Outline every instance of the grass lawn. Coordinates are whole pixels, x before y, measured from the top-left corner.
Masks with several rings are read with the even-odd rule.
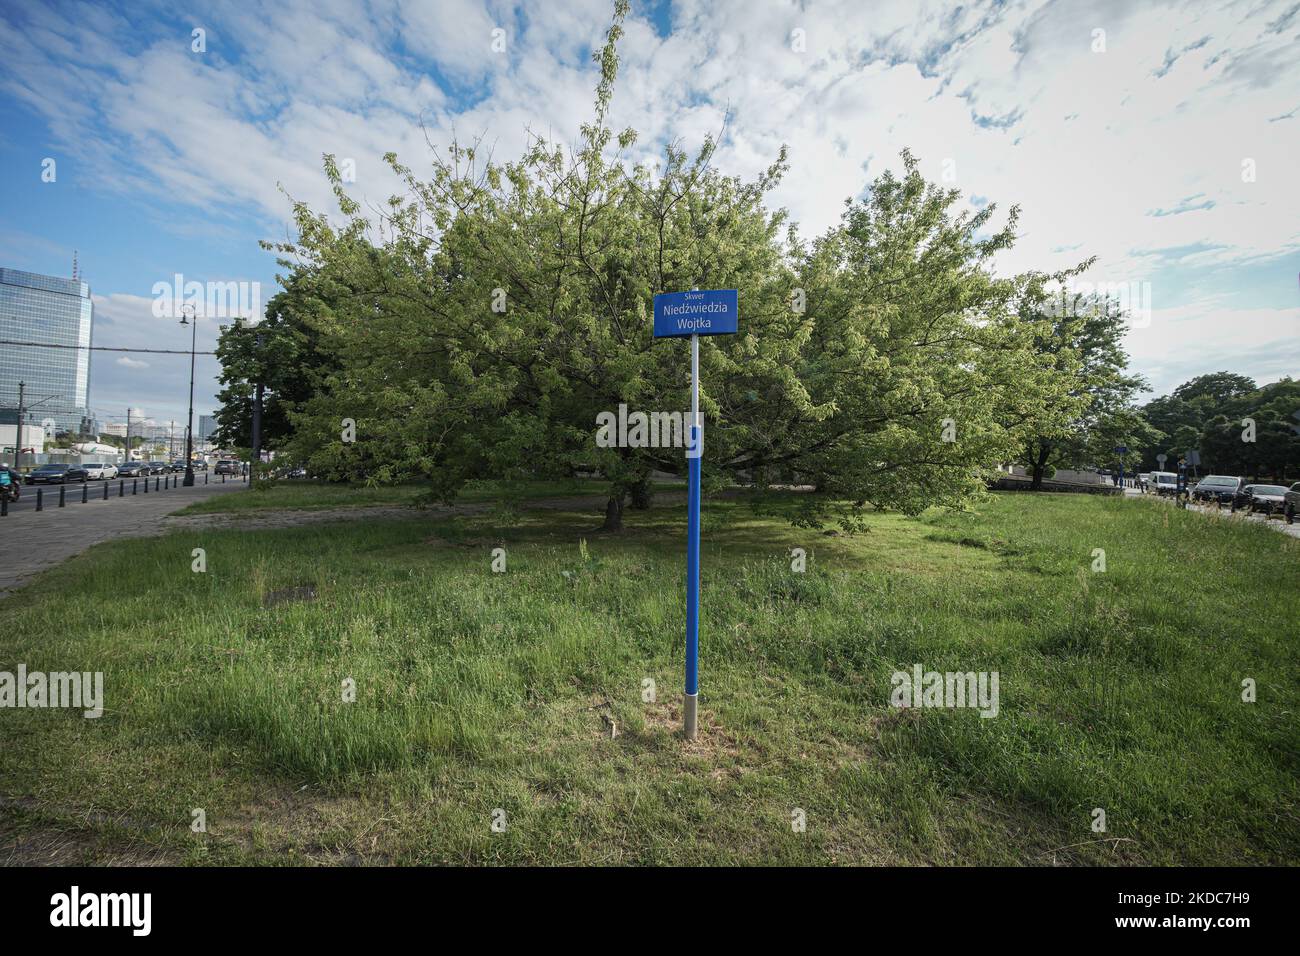
[[[1300,541],[1260,528],[1148,502],[1090,496],[1001,494],[972,514],[876,515],[862,536],[824,535],[753,515],[743,499],[708,502],[704,522],[700,740],[680,739],[685,508],[629,511],[624,535],[592,534],[598,514],[524,509],[507,528],[496,514],[318,525],[272,531],[194,530],[98,546],[0,602],[0,669],[104,671],[106,715],[94,721],[68,710],[0,710],[0,845],[73,846],[74,861],[653,864],[1293,864],[1299,861],[1297,623],[1300,619]],[[890,707],[891,673],[918,665],[937,671],[998,671],[1000,713]],[[792,573],[788,549],[807,549],[808,571]],[[191,572],[193,547],[206,548],[207,573]],[[507,549],[506,573],[491,572],[492,548]],[[208,833],[191,832],[192,809],[205,810]],[[1242,702],[1242,679],[1256,681],[1258,702]],[[1106,833],[1092,832],[1094,807],[1106,810]],[[807,832],[792,832],[794,809],[805,811]],[[1106,571],[1092,572],[1095,548],[1105,549]],[[356,681],[356,702],[342,702],[347,678]],[[656,701],[642,700],[646,679],[656,682]],[[498,808],[508,827],[492,832]]]
[[[410,505],[427,487],[421,483],[368,487],[363,484],[340,484],[303,480],[281,480],[241,494],[222,495],[192,504],[178,513],[183,515],[289,509],[300,510],[321,510],[356,507]],[[582,479],[558,479],[514,482],[471,481],[456,499],[463,504],[503,500],[524,501],[555,497],[606,494],[610,486],[607,481]],[[653,482],[654,490],[685,490],[685,483]]]

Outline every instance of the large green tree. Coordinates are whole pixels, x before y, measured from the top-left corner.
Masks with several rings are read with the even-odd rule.
[[[1035,327],[1034,346],[1066,385],[1066,397],[1035,429],[1018,456],[1031,477],[1031,487],[1038,490],[1054,470],[1115,463],[1133,470],[1141,459],[1143,450],[1159,440],[1161,434],[1133,410],[1133,397],[1146,386],[1142,378],[1127,371],[1128,357],[1122,343],[1128,318],[1114,299],[1105,296],[1065,297],[1071,308],[1044,308],[1050,303],[1059,303],[1061,298],[1043,295],[1025,302],[1026,309],[1044,311],[1045,319]],[[1071,272],[1052,276],[1059,283],[1091,265],[1090,260]],[[1115,453],[1117,446],[1130,449],[1125,456]]]
[[[1198,450],[1202,460],[1198,471],[1283,480],[1300,472],[1300,436],[1295,429],[1300,425],[1300,382],[1287,378],[1258,388],[1249,377],[1226,372],[1198,376],[1177,387],[1170,395],[1154,399],[1141,409],[1145,418],[1167,435],[1159,447],[1151,448],[1143,466],[1153,467],[1155,453],[1162,451],[1167,457],[1166,467],[1191,450]]]
[[[517,160],[500,162],[474,142],[434,152],[428,179],[388,156],[407,192],[392,198],[372,222],[345,192],[331,157],[325,163],[343,219],[336,223],[298,203],[296,240],[274,246],[293,271],[282,313],[315,351],[309,392],[284,405],[291,434],[282,446],[318,473],[390,481],[426,477],[439,497],[450,497],[468,478],[597,470],[613,481],[605,526],[619,528],[625,501],[642,499],[651,471],[685,472],[682,447],[604,447],[596,440],[602,411],[685,412],[688,408],[687,341],[652,339],[650,313],[654,293],[695,288],[737,288],[742,312],[739,335],[705,338],[700,349],[706,481],[810,482],[829,494],[812,499],[802,521],[822,522],[830,498],[850,502],[837,516],[851,525],[858,509],[874,504],[915,512],[931,504],[961,505],[980,493],[988,474],[1070,403],[1080,382],[1062,375],[1060,362],[1034,346],[1043,322],[1023,309],[1043,277],[996,275],[992,259],[1013,243],[1016,211],[996,226],[996,207],[959,212],[959,194],[927,183],[907,152],[901,176],[884,173],[827,233],[808,244],[766,200],[787,167],[784,151],[752,182],[717,171],[712,138],[692,155],[671,143],[655,166],[627,162],[637,134],[608,128],[625,3],[619,2],[599,62],[595,112],[573,148],[536,137]]]

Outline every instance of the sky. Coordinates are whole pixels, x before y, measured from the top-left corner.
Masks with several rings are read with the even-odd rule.
[[[725,132],[715,164],[726,173],[754,177],[788,144],[791,169],[773,197],[810,237],[836,224],[844,206],[911,148],[928,178],[960,189],[966,206],[1021,206],[1018,243],[997,262],[999,271],[1051,270],[1098,258],[1085,280],[1127,290],[1136,315],[1127,339],[1133,366],[1160,396],[1194,375],[1228,369],[1266,384],[1300,369],[1300,2],[1002,1],[957,4],[756,0],[684,0],[631,6],[610,122],[640,132],[634,159],[652,160],[669,141],[696,148],[709,133]],[[95,345],[187,350],[190,331],[162,306],[179,282],[240,283],[250,307],[275,295],[277,266],[257,242],[289,237],[291,200],[334,212],[320,157],[329,152],[356,167],[351,196],[377,205],[400,188],[381,160],[390,149],[414,169],[427,168],[428,144],[481,135],[499,160],[519,155],[529,129],[571,142],[590,113],[597,73],[591,58],[609,24],[613,0],[516,3],[474,0],[241,0],[207,3],[35,3],[0,3],[0,266],[70,276],[74,251],[95,299]],[[129,405],[162,422],[186,415],[188,356],[97,352],[92,359],[91,407],[103,421],[122,421]],[[195,415],[216,409],[217,363],[198,357]],[[231,309],[198,318],[198,348],[211,349]]]

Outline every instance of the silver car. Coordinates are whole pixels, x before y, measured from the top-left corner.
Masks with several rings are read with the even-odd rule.
[[[89,479],[98,480],[110,480],[118,476],[118,469],[116,465],[109,463],[83,463],[82,467],[86,470]]]

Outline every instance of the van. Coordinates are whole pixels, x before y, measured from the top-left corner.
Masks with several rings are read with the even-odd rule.
[[[1150,478],[1151,487],[1160,496],[1176,495],[1178,488],[1178,477],[1176,473],[1168,472],[1152,472]]]

